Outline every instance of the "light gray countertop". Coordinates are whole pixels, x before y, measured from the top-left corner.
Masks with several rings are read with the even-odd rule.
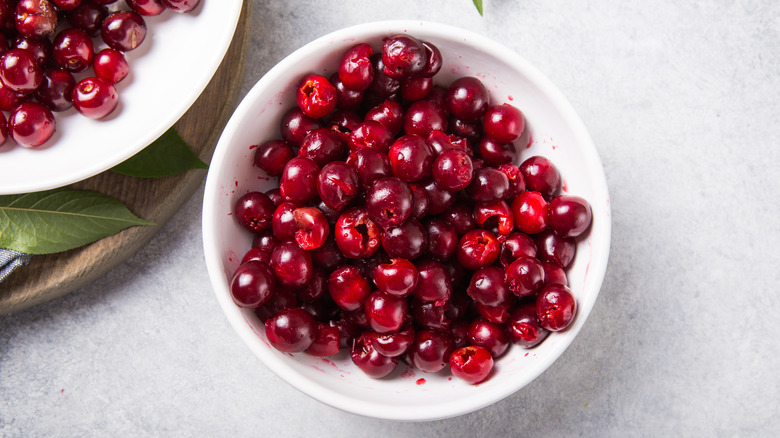
[[[613,229],[610,263],[599,299],[582,332],[558,361],[540,377],[514,395],[481,411],[444,421],[399,424],[354,416],[308,398],[269,372],[237,338],[218,306],[206,274],[200,231],[202,188],[153,240],[130,259],[90,285],[63,298],[16,314],[0,317],[0,436],[405,436],[428,437],[477,436],[780,436],[780,248],[780,3],[772,0],[691,2],[653,0],[600,2],[487,0],[483,19],[468,0],[255,1],[247,70],[242,96],[278,60],[312,39],[347,25],[383,19],[419,19],[453,24],[487,36],[513,49],[545,73],[566,95],[585,122],[601,155],[611,194]]]

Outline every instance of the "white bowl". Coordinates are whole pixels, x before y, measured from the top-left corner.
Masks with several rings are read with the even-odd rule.
[[[538,376],[560,356],[583,326],[597,297],[607,265],[610,242],[610,208],[607,187],[600,159],[585,127],[569,103],[548,79],[526,61],[510,50],[482,36],[457,28],[429,22],[407,21],[390,21],[363,24],[337,31],[307,44],[280,62],[258,81],[235,111],[218,144],[208,173],[203,206],[203,238],[208,271],[219,303],[237,333],[268,368],[305,394],[339,409],[370,417],[411,421],[430,420],[456,416],[487,406],[512,394]],[[241,257],[251,244],[251,236],[230,216],[236,199],[249,191],[270,189],[275,182],[264,177],[260,170],[252,165],[253,145],[279,137],[279,121],[282,114],[295,105],[294,87],[303,77],[313,72],[328,75],[335,71],[341,54],[358,42],[367,42],[377,49],[383,37],[405,32],[436,44],[444,55],[444,66],[436,78],[436,83],[447,84],[457,77],[468,75],[480,78],[491,92],[491,103],[511,102],[523,111],[527,119],[527,134],[517,143],[521,160],[532,155],[548,156],[560,170],[567,193],[585,197],[593,207],[593,223],[588,237],[578,244],[576,257],[568,273],[569,282],[578,302],[578,314],[573,324],[565,331],[552,334],[538,346],[529,350],[514,346],[497,361],[491,378],[478,385],[469,385],[445,372],[430,374],[408,369],[403,363],[388,377],[376,380],[365,376],[344,353],[325,359],[301,353],[289,355],[270,348],[265,338],[263,326],[252,311],[239,309],[232,301],[228,285]]]
[[[242,8],[242,0],[203,1],[190,13],[177,13],[167,10],[158,16],[144,18],[148,29],[146,38],[138,48],[126,54],[131,74],[118,84],[119,105],[111,115],[101,120],[93,120],[80,115],[72,108],[64,112],[55,113],[56,131],[53,138],[34,150],[18,146],[10,137],[0,148],[0,195],[24,193],[56,188],[88,178],[106,170],[132,156],[151,143],[169,128],[186,112],[208,84],[221,62],[231,42]],[[110,5],[112,9],[129,9],[123,1]],[[106,46],[100,39],[95,38],[96,52]],[[91,70],[76,75],[78,80],[92,74]]]

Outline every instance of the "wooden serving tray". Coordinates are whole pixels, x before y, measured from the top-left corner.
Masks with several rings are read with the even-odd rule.
[[[28,265],[18,269],[0,284],[0,314],[12,313],[59,297],[88,284],[138,251],[181,207],[192,195],[205,177],[206,170],[192,170],[176,176],[154,179],[130,177],[108,171],[72,185],[72,188],[94,190],[119,199],[137,216],[155,223],[155,226],[134,227],[80,248],[56,254],[34,256]],[[221,133],[237,104],[243,80],[248,40],[251,3],[245,1],[232,42],[219,68],[199,98],[174,125],[179,134],[203,161],[209,162]]]

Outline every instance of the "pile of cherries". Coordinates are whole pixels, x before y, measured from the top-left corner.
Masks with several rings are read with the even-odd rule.
[[[52,112],[61,112],[73,107],[81,114],[94,119],[106,117],[117,107],[118,95],[115,85],[129,74],[129,67],[124,53],[137,48],[144,40],[147,30],[143,16],[157,16],[167,8],[177,12],[189,12],[199,4],[200,0],[123,0],[129,6],[130,10],[108,9],[116,0],[0,0],[0,110],[6,113],[0,113],[0,145],[10,136],[20,145],[29,148],[39,147],[54,135],[56,122]],[[107,47],[97,51],[104,43]],[[89,74],[90,67],[94,75]]]
[[[551,332],[566,329],[576,316],[576,300],[568,287],[565,270],[575,257],[576,239],[589,229],[592,218],[590,204],[580,197],[558,194],[562,182],[557,168],[543,156],[532,156],[518,165],[517,141],[525,129],[524,115],[509,104],[490,105],[487,88],[476,77],[462,77],[445,86],[434,85],[433,76],[441,69],[442,55],[434,45],[406,34],[385,39],[380,53],[364,43],[354,46],[341,58],[338,71],[328,78],[310,74],[297,88],[297,106],[286,113],[280,122],[281,138],[257,146],[253,164],[272,176],[280,177],[279,187],[263,193],[254,190],[239,198],[233,216],[254,235],[253,244],[232,277],[230,288],[236,305],[254,309],[264,323],[268,341],[278,350],[328,356],[348,347],[353,362],[368,375],[380,379],[393,371],[400,360],[423,372],[437,372],[448,366],[454,375],[474,384],[484,380],[511,342],[530,349]]]

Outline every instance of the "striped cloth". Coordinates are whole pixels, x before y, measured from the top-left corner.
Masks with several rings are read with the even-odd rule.
[[[12,250],[0,248],[0,282],[4,281],[12,272],[18,268],[27,264],[33,256],[31,255]]]

